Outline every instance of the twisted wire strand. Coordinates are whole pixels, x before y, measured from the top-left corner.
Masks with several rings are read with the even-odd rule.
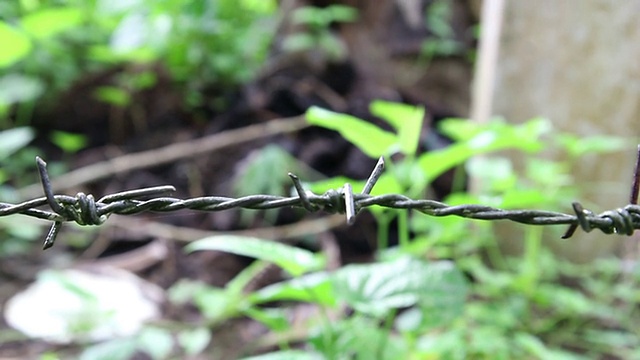
[[[364,208],[378,206],[386,208],[415,210],[434,217],[455,216],[472,219],[493,221],[506,220],[529,225],[570,225],[563,238],[570,238],[578,227],[587,232],[597,228],[607,235],[613,233],[631,235],[635,229],[640,229],[640,206],[634,204],[597,214],[585,209],[577,202],[573,203],[574,215],[542,210],[507,210],[481,205],[469,204],[452,206],[438,201],[422,199],[413,199],[400,194],[368,195],[385,165],[380,159],[361,194],[353,194],[350,183],[338,190],[330,190],[320,195],[304,190],[297,176],[289,174],[297,192],[297,196],[286,197],[262,194],[234,198],[218,196],[208,196],[185,199],[161,196],[176,190],[173,186],[162,186],[132,190],[107,195],[97,200],[91,195],[79,193],[75,196],[53,195],[44,160],[37,158],[37,163],[45,196],[17,204],[4,203],[0,202],[0,217],[20,214],[54,222],[44,241],[44,249],[52,247],[63,222],[75,222],[81,225],[102,225],[111,214],[132,215],[147,212],[171,212],[183,210],[212,211],[221,211],[236,208],[259,210],[274,209],[288,207],[299,207],[311,211],[322,211],[330,213],[342,213],[347,215],[347,223],[351,224],[359,211]],[[42,210],[37,208],[49,205],[50,210]]]

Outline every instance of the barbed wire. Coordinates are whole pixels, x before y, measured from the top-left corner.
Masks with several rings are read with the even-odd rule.
[[[637,163],[632,192],[631,203],[625,207],[596,214],[583,208],[579,202],[573,202],[574,215],[542,210],[507,210],[481,205],[470,204],[453,206],[433,200],[413,199],[400,194],[370,195],[371,190],[384,170],[384,161],[381,157],[366,182],[362,193],[354,194],[351,186],[348,182],[341,188],[328,191],[320,195],[304,189],[298,177],[289,173],[298,196],[287,197],[261,194],[235,198],[210,196],[182,199],[166,196],[176,189],[172,186],[159,186],[126,191],[104,196],[97,200],[90,194],[79,193],[75,196],[54,195],[45,162],[37,156],[36,161],[45,196],[17,204],[0,203],[0,216],[20,214],[53,222],[43,244],[43,250],[52,247],[64,222],[74,222],[80,225],[102,225],[111,214],[132,215],[144,212],[170,212],[182,210],[219,211],[237,208],[260,210],[290,207],[301,207],[311,212],[320,211],[345,214],[347,223],[352,225],[358,212],[364,208],[375,206],[397,209],[411,209],[434,217],[457,216],[465,218],[483,220],[506,220],[529,225],[570,225],[563,238],[570,238],[579,226],[587,233],[596,228],[607,234],[621,234],[632,235],[635,229],[640,229],[640,207],[637,203],[639,165]],[[48,205],[50,210],[37,209]]]

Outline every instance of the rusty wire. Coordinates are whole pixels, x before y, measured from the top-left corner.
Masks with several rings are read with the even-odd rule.
[[[172,186],[160,186],[126,191],[104,196],[97,200],[91,195],[79,193],[75,196],[54,195],[45,162],[39,158],[35,158],[45,196],[18,204],[0,203],[0,216],[21,214],[53,222],[43,244],[44,250],[52,246],[64,222],[75,222],[81,225],[102,225],[111,214],[130,215],[146,212],[171,212],[181,210],[217,211],[239,208],[261,210],[288,207],[301,207],[311,212],[321,211],[346,214],[347,223],[352,224],[359,210],[375,205],[395,209],[412,209],[434,217],[454,216],[483,220],[506,220],[529,225],[570,225],[563,238],[570,238],[578,227],[587,232],[597,228],[606,234],[633,234],[634,230],[640,228],[640,208],[637,204],[637,195],[639,164],[636,168],[630,204],[624,207],[596,214],[583,208],[579,202],[573,202],[574,215],[542,210],[506,210],[480,205],[461,205],[451,206],[441,202],[423,199],[414,199],[398,194],[391,194],[372,196],[370,192],[383,171],[384,161],[380,159],[366,183],[362,193],[354,194],[350,184],[346,184],[340,189],[328,191],[320,195],[304,189],[298,177],[289,173],[298,196],[287,197],[268,195],[253,195],[237,198],[210,196],[182,199],[165,196],[176,189]],[[37,209],[48,205],[50,210]],[[638,151],[640,160],[640,145]]]

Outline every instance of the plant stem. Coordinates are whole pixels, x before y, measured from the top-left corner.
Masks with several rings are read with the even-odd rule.
[[[409,238],[408,212],[409,210],[404,211],[400,211],[398,214],[398,231],[399,245],[403,250],[408,248],[410,239]]]

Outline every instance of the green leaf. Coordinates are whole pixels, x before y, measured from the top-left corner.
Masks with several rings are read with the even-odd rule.
[[[75,7],[71,7],[63,8],[57,8],[43,9],[29,14],[23,17],[21,21],[23,29],[36,39],[42,39],[53,36],[59,33],[77,26],[82,22],[83,18],[81,10]]]
[[[391,153],[397,142],[395,134],[383,130],[374,125],[356,117],[344,114],[334,112],[317,107],[312,107],[306,111],[306,118],[311,124],[337,131],[346,139],[355,145],[367,155],[373,158],[377,158]]]
[[[131,103],[131,98],[130,94],[126,91],[120,88],[112,86],[101,86],[95,90],[94,95],[97,99],[106,103],[116,106],[121,107],[125,107]]]
[[[340,5],[330,5],[324,9],[328,16],[332,22],[351,22],[357,20],[358,16],[358,13],[357,9],[350,6]]]
[[[267,286],[249,295],[248,301],[254,304],[271,302],[276,301],[295,301],[315,303],[326,306],[335,306],[336,302],[333,288],[332,279],[327,272],[319,272],[305,275]]]
[[[33,129],[29,127],[19,127],[3,131],[0,131],[0,160],[4,160],[6,159],[17,151],[23,148],[29,144],[35,135]]]
[[[21,75],[17,73],[11,73],[0,78],[0,103],[7,104],[6,105],[34,100],[44,92],[44,85],[43,81],[37,78]]]
[[[426,175],[426,181],[429,183],[448,170],[461,164],[475,154],[475,152],[471,150],[463,143],[455,143],[446,148],[426,153],[418,157],[417,161],[419,165],[423,170]]]
[[[171,333],[168,329],[153,327],[148,327],[143,329],[137,337],[137,344],[138,348],[148,354],[153,359],[166,359],[172,352],[174,342]]]
[[[240,3],[242,8],[262,14],[273,14],[278,8],[278,4],[276,0],[241,0]]]
[[[200,311],[206,318],[214,321],[218,321],[233,316],[237,313],[236,309],[237,305],[236,296],[231,295],[222,289],[208,286],[203,286],[193,295],[193,301]]]
[[[270,264],[264,261],[254,261],[253,263],[246,267],[239,273],[230,281],[226,284],[225,288],[227,293],[231,295],[235,295],[242,296],[243,292],[247,285],[262,273]]]
[[[244,314],[259,322],[263,324],[273,331],[282,331],[286,330],[290,328],[289,320],[285,309],[280,308],[264,309],[252,308],[248,308],[243,311],[243,315]]]
[[[294,276],[298,276],[310,271],[321,269],[324,265],[325,261],[324,257],[302,249],[291,246],[257,238],[238,236],[224,235],[205,238],[189,244],[186,248],[188,252],[204,250],[211,250],[222,251],[244,256],[251,257],[274,263]]]
[[[60,131],[52,131],[50,138],[53,143],[67,153],[74,153],[86,147],[88,142],[87,136],[80,134],[76,134],[68,132]]]
[[[400,144],[400,151],[406,155],[411,155],[415,154],[417,150],[422,129],[422,125],[425,113],[424,108],[405,104],[382,101],[373,101],[370,106],[370,110],[372,114],[388,122],[398,133],[398,137]]]
[[[308,340],[316,350],[322,352],[328,360],[335,358],[335,354],[349,354],[348,359],[368,359],[385,360],[410,359],[409,351],[410,345],[401,336],[397,336],[380,325],[377,319],[358,315],[354,315],[333,324],[322,332],[317,332]]]
[[[466,164],[466,169],[471,177],[479,179],[483,188],[478,190],[480,193],[501,192],[513,189],[517,182],[517,178],[510,159],[505,157],[493,156],[471,158]]]
[[[626,148],[630,145],[628,140],[618,136],[609,136],[603,135],[597,136],[581,137],[571,134],[561,134],[557,136],[558,140],[565,148],[570,155],[574,157],[578,157],[590,153],[596,153],[594,154],[613,152],[619,151]]]
[[[200,328],[185,330],[178,333],[178,342],[183,349],[187,355],[194,355],[198,354],[204,350],[211,341],[211,330],[200,326]]]
[[[304,33],[296,33],[286,37],[283,42],[282,46],[285,51],[294,52],[304,51],[312,49],[316,46],[317,41],[315,37],[310,34]]]
[[[465,141],[470,139],[477,134],[483,130],[481,125],[468,119],[458,118],[449,118],[438,121],[438,128],[439,132],[440,132],[453,140],[460,141]]]
[[[80,360],[127,360],[132,358],[136,350],[136,341],[132,338],[123,338],[121,339],[116,339],[90,346],[83,350],[79,357]]]
[[[10,26],[3,21],[0,21],[0,42],[2,45],[2,51],[0,51],[0,68],[8,67],[21,60],[32,50],[32,41],[23,33]]]
[[[193,280],[185,279],[180,279],[170,287],[167,291],[169,300],[174,304],[181,305],[186,303],[192,300],[195,294],[205,288],[209,287],[208,285],[202,282]]]
[[[89,47],[88,56],[91,59],[100,62],[115,64],[128,61],[139,63],[148,63],[154,61],[159,57],[156,51],[148,47],[139,48],[131,51],[123,52],[119,51],[119,52],[114,51],[111,47],[104,45],[96,45]]]
[[[292,15],[292,20],[293,24],[302,25],[308,25],[318,27],[324,27],[328,26],[330,21],[323,10],[319,8],[311,6],[305,6],[295,9]]]
[[[520,347],[534,358],[541,359],[568,360],[582,360],[590,358],[563,350],[559,350],[550,348],[537,337],[535,335],[523,332],[517,332],[513,338],[518,347]]]
[[[547,119],[537,118],[531,120],[524,124],[515,126],[499,121],[494,121],[481,131],[465,130],[465,135],[474,134],[464,141],[458,142],[446,148],[424,154],[418,158],[418,162],[427,175],[427,180],[430,182],[449,169],[461,164],[472,156],[505,149],[515,149],[527,152],[534,152],[542,150],[545,146],[539,137],[551,129],[550,124]]]
[[[462,273],[449,262],[444,261],[429,263],[408,258],[400,258],[392,262],[361,265],[349,265],[337,271],[334,284],[337,297],[358,311],[378,317],[383,317],[393,309],[418,305],[438,311],[461,311],[467,292],[467,284]]]

